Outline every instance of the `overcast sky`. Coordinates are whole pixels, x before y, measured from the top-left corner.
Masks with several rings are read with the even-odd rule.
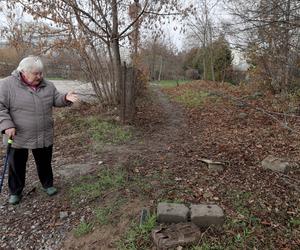
[[[187,38],[188,33],[184,34],[180,32],[181,28],[184,24],[183,22],[175,20],[171,20],[170,24],[166,24],[163,28],[167,40],[170,39],[175,46],[180,50],[186,48]],[[213,17],[213,22],[218,26],[223,21],[227,21],[231,19],[231,17],[222,3],[222,1],[214,0],[206,0],[209,6],[215,5],[211,10],[211,17]],[[188,0],[183,2],[183,6],[188,6],[192,4],[200,9],[201,7],[202,0]],[[240,54],[234,50],[233,52],[235,56],[235,64],[239,64],[243,63]],[[2,24],[6,21],[0,11],[0,20]],[[0,0],[0,7],[4,7],[4,3]],[[17,11],[17,16],[21,14],[21,10]],[[29,21],[31,18],[27,16],[26,19]]]
[[[180,27],[184,25],[179,21],[174,21],[170,24],[165,26],[164,28],[166,36],[169,37],[179,50],[187,49],[186,43],[188,43],[187,38],[188,32],[184,34],[180,32]],[[222,22],[228,22],[232,21],[232,16],[231,16],[222,2],[217,0],[211,1],[207,0],[208,6],[215,6],[211,10],[211,17],[216,27],[220,27]],[[234,58],[234,64],[244,69],[248,66],[247,65],[243,57],[240,52],[232,47],[232,51]],[[199,8],[201,8],[200,2],[203,1],[195,0],[191,0],[190,3],[192,3]],[[233,38],[227,36],[228,41],[231,42]],[[176,30],[173,28],[177,28]]]

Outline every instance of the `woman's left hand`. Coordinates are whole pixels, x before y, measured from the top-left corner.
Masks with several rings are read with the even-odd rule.
[[[78,95],[75,94],[74,91],[69,91],[71,92],[68,92],[66,96],[66,100],[69,101],[73,103],[79,101]]]

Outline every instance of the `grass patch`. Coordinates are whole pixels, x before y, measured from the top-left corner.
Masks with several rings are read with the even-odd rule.
[[[255,195],[250,192],[238,190],[231,190],[228,194],[230,200],[233,205],[235,210],[238,214],[238,218],[227,218],[223,227],[223,231],[209,231],[202,237],[201,242],[197,245],[190,248],[190,250],[205,250],[238,249],[253,249],[257,246],[260,250],[257,234],[261,232],[260,223],[260,219],[254,216],[251,212],[247,206],[248,201]]]
[[[74,236],[76,237],[80,237],[87,234],[91,232],[93,228],[93,224],[92,223],[82,222],[74,229]]]
[[[131,132],[127,129],[125,129],[122,127],[112,122],[104,121],[99,118],[95,117],[89,117],[84,121],[84,125],[87,128],[89,133],[93,140],[99,143],[106,143],[119,144],[124,143],[129,140],[132,136]]]
[[[228,218],[224,225],[224,231],[214,231],[217,229],[212,229],[207,232],[201,239],[201,243],[197,245],[191,247],[190,250],[211,250],[234,249],[255,249],[255,247],[259,247],[256,249],[260,249],[258,240],[256,236],[257,232],[260,232],[259,225],[255,226],[250,223],[250,221],[245,221],[236,219]]]
[[[158,83],[160,87],[166,88],[170,88],[180,85],[184,84],[190,81],[187,80],[164,80],[156,82]]]
[[[192,108],[194,107],[198,107],[202,105],[206,99],[210,97],[211,98],[209,93],[201,91],[187,90],[181,95],[176,97],[175,96],[175,100],[183,104],[188,107]]]
[[[152,179],[143,177],[136,175],[138,176],[132,176],[131,178],[130,188],[137,190],[143,195],[147,195],[147,193],[152,192],[153,187],[152,186],[150,182],[151,180]]]
[[[254,195],[250,192],[244,191],[231,191],[229,195],[232,203],[234,206],[237,212],[247,218],[252,221],[251,212],[250,212],[248,207],[247,206],[248,201],[251,200]],[[253,220],[255,221],[254,218]]]
[[[289,223],[291,223],[289,224],[293,227],[300,227],[300,218],[292,218]]]
[[[95,211],[96,222],[97,222],[101,225],[106,225],[110,223],[110,215],[120,208],[120,206],[127,200],[118,197],[117,199],[108,206],[107,207],[97,208]]]
[[[127,250],[140,250],[147,249],[151,246],[152,242],[150,235],[151,230],[156,226],[156,217],[157,216],[153,215],[149,217],[148,218],[143,225],[133,224],[131,228],[129,229],[125,235],[120,241],[118,245],[118,249],[122,250],[126,249]]]
[[[245,245],[249,246],[253,246],[254,247],[256,245],[255,238],[253,238],[254,233],[255,229],[254,228],[251,224],[250,219],[249,221],[235,220],[228,220],[228,221],[225,226],[226,227],[230,230],[234,230],[232,231],[236,233],[235,234],[232,238],[228,238],[230,247],[231,246],[235,246],[235,247],[243,249]]]
[[[110,207],[107,207],[103,208],[99,208],[95,210],[95,214],[97,222],[99,222],[100,225],[107,225],[109,222],[109,215],[113,214],[112,213],[112,208]]]
[[[81,198],[90,199],[95,198],[101,195],[104,190],[115,189],[122,187],[125,183],[125,176],[123,171],[119,169],[117,170],[106,169],[99,172],[97,176],[87,176],[83,178],[77,183],[72,186],[70,190],[70,194],[71,198],[76,199],[76,200]]]

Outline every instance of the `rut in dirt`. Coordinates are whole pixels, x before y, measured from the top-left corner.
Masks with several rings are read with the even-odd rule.
[[[187,126],[184,115],[184,109],[177,104],[172,103],[169,99],[161,90],[159,86],[152,84],[151,88],[153,92],[157,98],[158,105],[160,105],[164,113],[165,117],[165,121],[161,125],[160,129],[153,134],[152,135],[152,140],[169,143],[171,141],[176,141],[180,138]]]

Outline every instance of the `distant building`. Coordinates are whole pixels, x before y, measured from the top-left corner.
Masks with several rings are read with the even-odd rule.
[[[233,62],[233,68],[237,70],[246,71],[248,70],[249,66],[249,65],[244,58],[243,54],[238,51],[233,49],[232,52],[232,53],[234,57],[232,64]]]

